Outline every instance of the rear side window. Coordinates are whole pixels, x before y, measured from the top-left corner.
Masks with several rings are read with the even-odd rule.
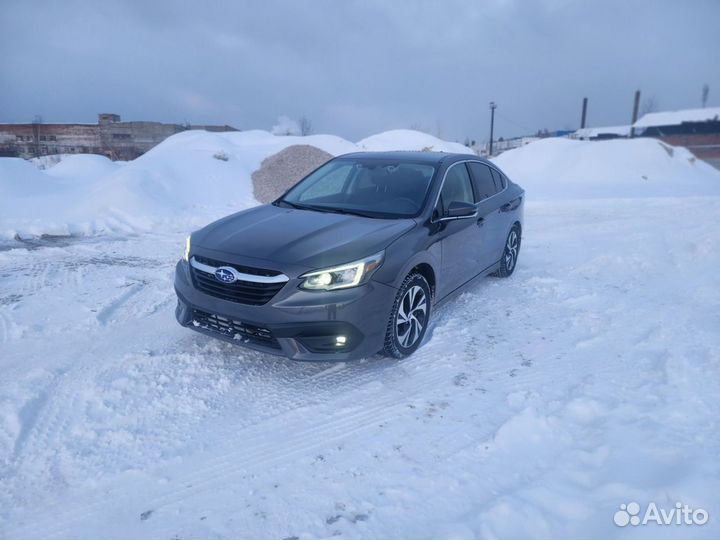
[[[452,202],[458,202],[475,203],[474,198],[472,184],[466,167],[464,163],[460,163],[452,166],[447,172],[440,196],[440,203],[443,216]]]
[[[475,184],[475,191],[478,202],[493,195],[499,191],[492,173],[490,167],[480,162],[470,162],[470,166]]]
[[[498,191],[503,190],[507,185],[507,178],[502,174],[499,171],[491,169],[492,174],[495,181],[496,187]]]

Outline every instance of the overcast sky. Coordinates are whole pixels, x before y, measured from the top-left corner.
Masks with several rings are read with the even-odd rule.
[[[699,108],[703,83],[710,84],[709,105],[720,105],[720,1],[582,1],[434,0],[200,1],[40,1],[2,0],[0,15],[0,122],[25,122],[40,114],[45,122],[95,122],[97,112],[116,112],[126,120],[230,124],[241,129],[269,129],[280,115],[309,117],[316,132],[334,133],[353,140],[387,129],[416,127],[455,140],[489,138],[489,101],[497,101],[496,137],[532,133],[543,127],[551,130],[579,128],[582,96],[589,97],[588,125],[597,126],[629,123],[634,90],[639,89],[662,109]]]

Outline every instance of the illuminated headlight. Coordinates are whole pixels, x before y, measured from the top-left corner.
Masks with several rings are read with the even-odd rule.
[[[334,267],[311,272],[304,274],[299,277],[304,280],[299,287],[310,290],[331,290],[355,287],[365,282],[369,277],[382,263],[384,256],[384,252],[380,252],[376,254],[358,261]]]
[[[184,252],[182,257],[185,262],[188,262],[190,253],[191,241],[191,236],[187,236],[185,243],[185,247]]]

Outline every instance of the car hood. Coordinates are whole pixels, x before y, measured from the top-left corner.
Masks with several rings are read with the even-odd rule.
[[[417,223],[412,219],[375,219],[343,214],[329,213],[277,207],[272,205],[263,205],[226,217],[207,226],[193,234],[193,246],[229,254],[313,268],[320,268],[353,261],[381,251],[397,238],[414,227]]]

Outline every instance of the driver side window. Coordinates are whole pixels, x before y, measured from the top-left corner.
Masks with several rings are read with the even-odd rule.
[[[464,202],[474,204],[474,199],[472,183],[465,163],[459,163],[452,166],[447,172],[440,196],[439,205],[440,216],[444,216],[452,202]]]

